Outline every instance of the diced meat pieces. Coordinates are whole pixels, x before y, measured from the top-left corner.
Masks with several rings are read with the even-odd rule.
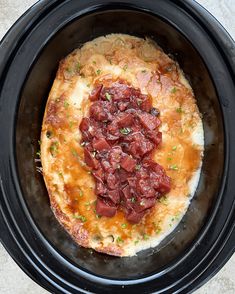
[[[154,144],[144,136],[141,132],[137,132],[130,135],[126,138],[127,143],[128,143],[125,147],[126,152],[130,153],[130,154],[136,158],[139,158],[143,156],[147,153],[153,150],[154,146]]]
[[[142,178],[137,180],[137,191],[141,194],[146,198],[153,197],[155,196],[156,192],[152,186],[151,185],[150,180],[149,178],[145,179]]]
[[[101,165],[105,173],[106,172],[107,172],[111,170],[112,168],[110,163],[107,159],[103,158],[101,161]]]
[[[125,199],[130,199],[131,197],[131,193],[129,185],[125,186],[122,190],[122,194],[123,193]]]
[[[107,120],[108,116],[108,114],[107,113],[103,107],[101,102],[99,101],[97,101],[93,103],[90,108],[90,116],[94,119],[98,121],[103,121]]]
[[[93,101],[94,101],[98,100],[100,93],[102,89],[103,85],[97,85],[92,91],[89,97],[90,100]]]
[[[95,139],[97,138],[93,139],[93,143],[92,144],[94,149],[98,151],[101,151],[110,149],[110,145],[109,144],[105,138],[103,138]]]
[[[116,146],[114,147],[110,150],[109,157],[109,161],[111,166],[115,169],[119,168],[120,167],[120,163],[122,156],[122,150],[120,146]]]
[[[108,204],[104,203],[104,201],[98,198],[96,204],[96,212],[99,216],[100,215],[108,217],[112,217],[116,214],[117,208],[114,206],[109,206]]]
[[[101,195],[103,196],[105,195],[107,190],[103,182],[101,181],[97,181],[96,184],[96,193],[97,195]]]
[[[117,104],[118,105],[118,109],[121,111],[122,111],[126,110],[129,104],[129,102],[124,102],[122,101]]]
[[[103,181],[104,179],[104,172],[101,166],[99,168],[93,171],[93,173],[92,173],[95,178],[99,181]]]
[[[137,203],[135,208],[136,212],[141,212],[145,210],[154,206],[156,202],[156,198],[152,197],[153,198],[147,198],[141,199],[141,201]]]
[[[139,223],[140,221],[143,217],[145,213],[146,212],[137,212],[134,210],[132,210],[126,214],[126,218],[130,223],[135,224]]]
[[[109,173],[107,174],[106,175],[106,179],[107,185],[109,189],[114,189],[118,188],[118,181],[116,176],[114,175],[116,174]]]
[[[96,211],[100,216],[113,217],[118,209],[122,210],[125,214],[127,221],[134,224],[139,222],[155,204],[157,199],[170,191],[171,185],[170,179],[166,174],[164,168],[152,159],[152,151],[158,147],[162,140],[162,133],[158,131],[161,122],[158,117],[159,113],[153,108],[150,96],[142,94],[139,89],[133,88],[121,81],[114,82],[110,87],[99,85],[95,86],[89,97],[92,103],[90,107],[89,116],[82,119],[79,128],[82,135],[82,142],[85,142],[84,151],[84,161],[92,170],[95,182],[95,192],[97,196]],[[137,78],[141,79],[142,87],[148,87],[153,81],[153,77],[148,73],[144,73]]]
[[[165,194],[169,192],[171,187],[171,185],[170,178],[166,175],[164,174],[161,178],[160,182],[159,180],[159,185],[158,190],[160,193]]]
[[[84,159],[86,164],[90,167],[96,169],[100,166],[99,165],[98,161],[93,155],[87,148],[84,148]]]
[[[121,168],[118,170],[119,179],[121,183],[125,183],[127,180],[127,179],[130,175],[130,173],[129,173],[125,170]]]
[[[153,132],[149,131],[148,133],[147,131],[147,136],[151,141],[155,143],[156,147],[157,146],[162,142],[162,133],[160,132]]]
[[[126,148],[129,153],[136,158],[138,158],[142,157],[146,154],[151,152],[154,148],[154,144],[149,140],[141,133],[138,133],[133,135],[131,142],[127,148]]]
[[[126,171],[131,172],[135,169],[136,164],[136,160],[131,157],[127,155],[123,157],[121,161],[121,167],[126,170]]]
[[[85,132],[83,131],[88,131],[90,125],[90,121],[88,117],[87,119],[86,117],[82,119],[80,125],[79,124],[80,131]]]
[[[133,124],[134,119],[133,115],[129,113],[125,113],[119,117],[118,124],[120,128],[131,126],[132,122]]]
[[[121,136],[118,125],[117,124],[115,121],[111,122],[107,127],[107,139],[110,141],[114,140],[118,140],[120,137]]]
[[[141,113],[137,114],[138,117],[143,126],[147,129],[152,131],[153,130],[154,130],[159,127],[160,123],[160,121],[157,117],[152,115],[148,113]]]
[[[107,193],[107,195],[111,200],[114,204],[119,204],[120,200],[120,196],[119,189],[115,189],[117,190],[109,190]]]
[[[141,99],[140,108],[142,111],[149,112],[151,111],[152,105],[150,98],[146,95],[141,95]]]

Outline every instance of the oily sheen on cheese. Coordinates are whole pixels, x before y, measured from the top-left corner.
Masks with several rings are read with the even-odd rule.
[[[122,34],[113,34],[97,38],[74,51],[61,62],[46,105],[41,135],[41,158],[43,170],[43,175],[50,198],[51,206],[57,219],[79,245],[90,248],[100,252],[118,256],[132,256],[142,250],[155,246],[176,227],[185,213],[198,184],[203,152],[204,140],[202,123],[192,90],[176,62],[171,59],[150,39],[144,39]],[[88,116],[91,103],[89,96],[94,88],[95,84],[118,79],[124,81],[144,94],[151,95],[153,106],[160,111],[162,143],[155,151],[153,157],[156,162],[163,166],[171,180],[171,188],[170,192],[158,200],[155,206],[136,224],[132,224],[127,221],[122,211],[118,210],[114,217],[98,216],[95,209],[96,198],[94,178],[84,160],[84,152],[81,143],[81,134],[79,127],[82,118]]]

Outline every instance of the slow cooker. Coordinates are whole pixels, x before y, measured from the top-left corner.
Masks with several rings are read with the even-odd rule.
[[[216,20],[196,2],[191,0],[112,0],[41,0],[28,10],[12,27],[0,44],[0,181],[0,207],[1,241],[11,256],[28,275],[43,287],[54,293],[190,293],[211,278],[225,263],[234,252],[235,244],[235,133],[235,47],[232,39]],[[35,161],[45,104],[60,60],[73,50],[89,40],[110,33],[125,33],[137,36],[153,38],[173,58],[177,61],[189,80],[194,91],[202,117],[205,136],[205,151],[200,179],[195,195],[185,216],[178,227],[156,248],[143,251],[136,256],[128,258],[119,258],[97,253],[77,246],[67,233],[61,228],[52,213],[42,176],[38,172],[39,162]]]

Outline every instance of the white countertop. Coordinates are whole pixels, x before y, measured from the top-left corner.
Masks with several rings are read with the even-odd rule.
[[[21,270],[7,253],[0,243],[0,294],[46,294],[48,292],[42,288],[33,281]],[[228,294],[235,294],[235,255],[234,255],[216,276],[194,293],[199,294],[221,294],[219,293]],[[234,18],[235,14],[235,0],[197,0],[201,4],[211,12],[223,25],[235,40],[235,22]],[[34,0],[0,0],[0,40],[5,33],[24,11],[37,1]]]

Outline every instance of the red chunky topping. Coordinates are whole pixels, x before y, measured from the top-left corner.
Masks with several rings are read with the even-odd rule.
[[[80,126],[82,134],[82,144],[84,147],[84,156],[86,164],[92,169],[92,173],[95,179],[97,200],[96,208],[97,214],[104,216],[111,217],[115,215],[117,209],[123,209],[127,220],[132,223],[138,223],[148,210],[155,205],[157,198],[170,191],[170,179],[166,174],[164,168],[151,159],[152,152],[161,143],[162,135],[158,130],[161,122],[158,117],[159,113],[152,105],[150,98],[139,91],[121,82],[114,82],[111,87],[106,87],[99,85],[93,90],[90,96],[91,104],[89,116],[82,119]]]

